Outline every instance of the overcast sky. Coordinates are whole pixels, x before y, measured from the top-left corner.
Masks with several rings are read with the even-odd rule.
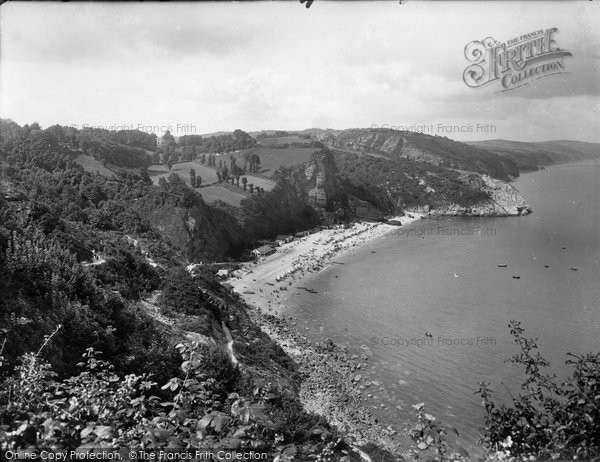
[[[317,0],[309,10],[297,2],[233,3],[36,3],[6,3],[0,7],[0,115],[22,124],[37,121],[42,125],[158,126],[170,127],[175,135],[241,130],[366,127],[387,124],[396,126],[427,125],[435,127],[432,133],[465,140],[499,138],[522,140],[574,139],[600,142],[600,4],[596,2],[474,2],[452,3],[430,2],[328,2]],[[468,42],[491,36],[502,42],[526,33],[557,26],[557,44],[575,56],[565,59],[567,73],[538,80],[531,85],[500,94],[498,83],[475,89],[466,87],[461,77],[467,64],[463,49]],[[468,128],[440,130],[439,124]],[[490,126],[490,132],[477,131],[477,124]]]

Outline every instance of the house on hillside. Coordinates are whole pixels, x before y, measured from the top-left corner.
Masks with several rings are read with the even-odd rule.
[[[276,249],[269,245],[264,245],[252,251],[253,255],[257,258],[265,257],[272,254],[276,252]]]

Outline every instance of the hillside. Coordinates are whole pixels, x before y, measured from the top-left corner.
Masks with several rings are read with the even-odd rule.
[[[214,278],[215,268],[208,265],[188,266],[192,257],[222,257],[250,237],[226,211],[209,207],[194,190],[177,180],[155,187],[145,171],[116,174],[112,179],[86,171],[74,160],[81,154],[57,141],[55,134],[37,129],[28,133],[15,126],[16,136],[3,138],[0,155],[0,315],[2,342],[0,349],[0,439],[4,447],[20,450],[41,447],[95,448],[124,447],[219,449],[264,452],[283,460],[317,460],[323,456],[358,461],[356,439],[337,430],[321,417],[305,411],[299,392],[303,380],[312,372],[305,371],[258,327],[242,300]],[[279,214],[301,217],[311,211],[288,189],[265,197],[269,213],[265,214],[257,195],[251,199],[261,217],[286,225]],[[386,453],[372,445],[364,450],[378,458]],[[373,418],[361,417],[367,430],[376,423]],[[344,367],[355,371],[356,363],[348,360]]]
[[[393,159],[356,154],[324,148],[312,155],[310,161],[300,165],[281,170],[282,182],[294,189],[301,198],[318,212],[324,222],[334,219],[351,220],[357,218],[381,219],[385,216],[400,215],[408,211],[441,215],[496,216],[528,214],[530,208],[515,188],[509,184],[486,175],[458,171],[402,158]],[[364,214],[365,207],[369,213]]]
[[[324,143],[333,148],[383,156],[390,159],[406,159],[430,164],[443,167],[470,171],[489,175],[493,177],[507,181],[519,175],[518,168],[513,161],[501,157],[486,150],[451,140],[447,138],[411,132],[404,132],[389,130],[353,129],[336,134],[330,133],[322,137]]]
[[[600,144],[566,140],[538,142],[524,142],[499,139],[473,142],[468,142],[467,144],[490,151],[504,158],[512,160],[518,167],[522,171],[530,171],[537,170],[541,167],[559,163],[596,159],[600,158]]]

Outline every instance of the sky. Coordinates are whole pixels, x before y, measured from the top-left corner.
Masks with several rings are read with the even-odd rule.
[[[22,124],[38,121],[44,128],[53,124],[115,128],[134,128],[161,133],[168,129],[177,136],[240,129],[251,132],[265,129],[348,128],[382,126],[415,130],[459,140],[508,139],[527,141],[566,139],[600,142],[600,4],[596,2],[428,2],[424,1],[340,2],[316,0],[308,10],[298,2],[212,3],[45,3],[9,2],[0,6],[0,116]],[[470,64],[465,57],[465,46],[470,42],[492,37],[500,42],[556,26],[555,40],[559,47],[573,54],[564,59],[566,73],[539,79],[526,86],[503,92],[499,82],[472,89],[463,82],[463,71]]]

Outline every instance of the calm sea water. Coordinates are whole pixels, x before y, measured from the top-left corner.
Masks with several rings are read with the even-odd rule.
[[[505,359],[518,352],[506,326],[512,318],[520,320],[528,335],[539,338],[540,350],[560,375],[568,373],[566,352],[583,353],[600,349],[600,162],[566,164],[523,175],[514,183],[533,208],[533,213],[527,217],[427,219],[398,230],[336,260],[345,264],[333,264],[306,282],[319,294],[295,291],[286,300],[287,314],[297,315],[308,329],[306,334],[315,340],[331,338],[338,344],[346,344],[352,354],[368,353],[368,366],[363,373],[370,380],[379,380],[385,391],[372,387],[367,392],[375,395],[370,401],[383,422],[398,426],[414,413],[411,404],[425,402],[428,410],[444,422],[457,428],[461,435],[461,443],[473,451],[483,420],[483,408],[475,393],[481,380],[489,380],[500,398],[507,399],[507,388],[517,393],[523,372]]]

